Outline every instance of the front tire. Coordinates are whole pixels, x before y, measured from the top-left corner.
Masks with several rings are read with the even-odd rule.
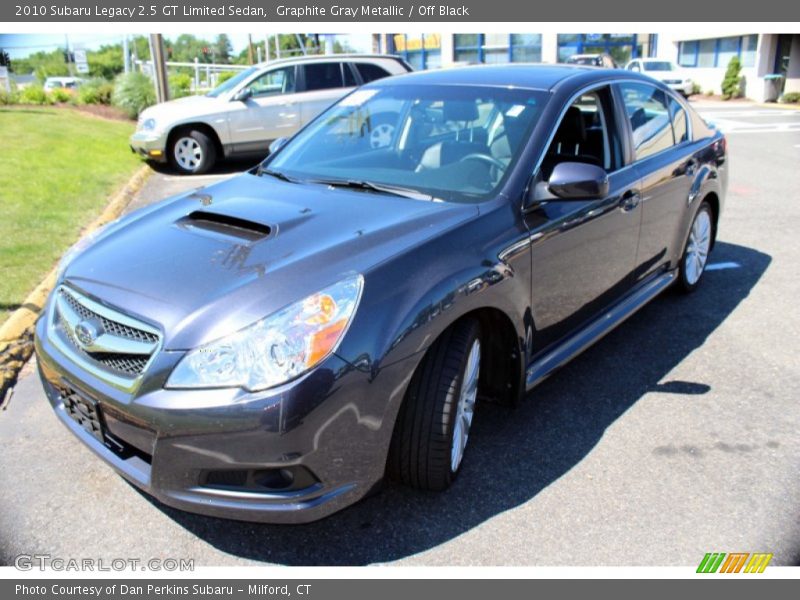
[[[216,148],[212,139],[200,130],[184,130],[174,135],[169,151],[169,156],[172,166],[183,175],[201,174],[206,172],[216,163]]]
[[[687,293],[694,291],[698,286],[705,271],[711,247],[713,236],[713,214],[709,204],[703,201],[695,214],[680,264],[679,281],[680,288]]]
[[[481,345],[479,324],[472,319],[456,324],[445,332],[430,349],[413,376],[398,417],[390,448],[387,470],[392,478],[415,488],[441,492],[450,486],[460,470],[469,437],[477,396],[481,364]]]

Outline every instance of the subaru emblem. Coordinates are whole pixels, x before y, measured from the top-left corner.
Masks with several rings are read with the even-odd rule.
[[[75,336],[82,346],[86,347],[92,345],[96,340],[98,336],[97,330],[93,324],[88,321],[83,321],[77,325],[74,330]]]

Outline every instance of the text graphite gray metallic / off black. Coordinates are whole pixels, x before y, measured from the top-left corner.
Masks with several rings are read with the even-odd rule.
[[[469,437],[477,403],[514,403],[535,385],[671,285],[689,293],[700,283],[716,234],[728,180],[726,141],[667,86],[632,72],[581,67],[520,65],[464,68],[391,77],[356,89],[291,138],[273,143],[273,153],[255,169],[228,180],[137,211],[77,244],[62,261],[57,284],[36,329],[36,353],[45,390],[59,418],[91,449],[133,483],[165,503],[189,511],[244,520],[293,523],[317,520],[362,499],[387,476],[423,490],[447,489],[469,457]],[[387,124],[378,145],[375,128]]]

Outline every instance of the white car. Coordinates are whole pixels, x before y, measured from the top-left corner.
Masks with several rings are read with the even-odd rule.
[[[73,90],[80,86],[83,82],[82,79],[74,77],[48,77],[45,81],[43,87],[45,91],[52,91],[56,89],[66,89]]]
[[[137,130],[130,139],[131,149],[146,159],[157,162],[168,162],[179,172],[185,174],[200,174],[211,168],[218,159],[242,156],[267,156],[272,141],[291,136],[324,110],[358,86],[383,77],[409,72],[412,68],[399,57],[384,55],[319,55],[278,60],[253,66],[239,73],[205,95],[187,97],[149,107],[140,114]],[[375,126],[372,131],[377,135],[383,130]]]
[[[673,90],[687,97],[693,92],[693,82],[690,76],[673,62],[667,60],[652,58],[639,58],[630,61],[626,66],[626,70],[640,72],[667,85]]]

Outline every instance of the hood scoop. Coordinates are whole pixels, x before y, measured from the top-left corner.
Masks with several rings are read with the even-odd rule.
[[[274,232],[274,228],[265,224],[230,215],[207,211],[195,211],[175,222],[179,227],[199,233],[207,233],[237,238],[251,242],[259,241],[268,237]]]

